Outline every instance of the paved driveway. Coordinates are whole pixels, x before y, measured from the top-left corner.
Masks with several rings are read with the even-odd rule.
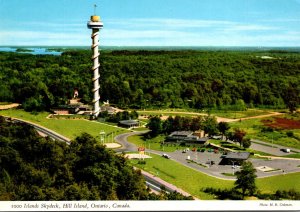
[[[290,154],[295,154],[295,152],[300,152],[300,150],[298,149],[287,147],[282,146],[274,144],[267,143],[256,139],[252,139],[252,142],[250,148],[255,150],[264,152],[277,156],[284,156]],[[282,151],[282,149],[287,149],[287,148],[294,152],[287,153]]]
[[[185,153],[182,153],[182,150],[177,150],[174,152],[166,152],[146,149],[146,152],[150,152],[156,154],[161,155],[165,153],[171,156],[171,159],[191,168],[202,172],[208,175],[219,178],[233,180],[236,178],[232,176],[226,176],[221,173],[232,173],[238,171],[239,167],[232,168],[232,165],[218,165],[222,159],[220,153],[208,152],[197,152],[189,151]],[[268,167],[274,171],[265,172],[258,169],[256,173],[258,177],[264,177],[283,174],[288,173],[296,172],[300,172],[300,160],[288,159],[254,159],[250,158],[249,160],[253,163],[254,167]],[[132,132],[130,133],[122,134],[115,137],[116,141],[122,144],[122,148],[114,150],[118,152],[137,151],[137,148],[134,144],[127,142],[127,137],[131,135],[141,134],[145,132]],[[199,164],[187,161],[188,156],[192,160]],[[208,163],[213,160],[215,163],[213,166]],[[260,146],[267,147],[267,146],[260,145]]]

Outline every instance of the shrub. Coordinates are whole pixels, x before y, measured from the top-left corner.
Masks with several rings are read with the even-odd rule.
[[[144,160],[140,160],[139,159],[138,164],[145,165],[146,163],[146,161]]]
[[[261,132],[272,132],[275,130],[271,127],[262,127]]]
[[[286,134],[288,137],[293,137],[294,135],[295,134],[291,131],[287,131]]]

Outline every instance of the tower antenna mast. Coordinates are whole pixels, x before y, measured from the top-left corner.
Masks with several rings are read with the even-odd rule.
[[[96,10],[97,6],[98,5],[94,4],[94,14],[96,17]]]

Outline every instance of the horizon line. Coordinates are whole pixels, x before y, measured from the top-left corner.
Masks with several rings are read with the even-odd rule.
[[[187,46],[179,45],[144,45],[146,46],[138,45],[103,45],[99,47],[114,47],[118,48],[127,47],[174,47],[183,48],[188,47],[197,48],[201,48],[205,47],[213,48],[217,47],[218,48],[229,48],[227,47],[234,48],[300,48],[300,44],[299,46],[259,46],[252,45],[254,46],[250,46],[244,45],[246,46],[240,45],[242,46],[228,45],[222,45],[224,46],[216,45],[206,45],[208,46],[200,45],[199,46],[193,45],[185,45]],[[86,47],[90,48],[90,45],[0,45],[0,47]]]

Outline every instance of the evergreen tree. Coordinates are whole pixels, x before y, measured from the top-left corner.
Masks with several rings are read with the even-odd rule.
[[[255,193],[256,189],[255,180],[257,176],[256,173],[255,175],[256,170],[253,166],[251,162],[244,162],[241,167],[241,170],[237,172],[236,173],[237,179],[235,182],[235,188],[237,189],[241,189],[243,198],[246,194],[252,195]]]

